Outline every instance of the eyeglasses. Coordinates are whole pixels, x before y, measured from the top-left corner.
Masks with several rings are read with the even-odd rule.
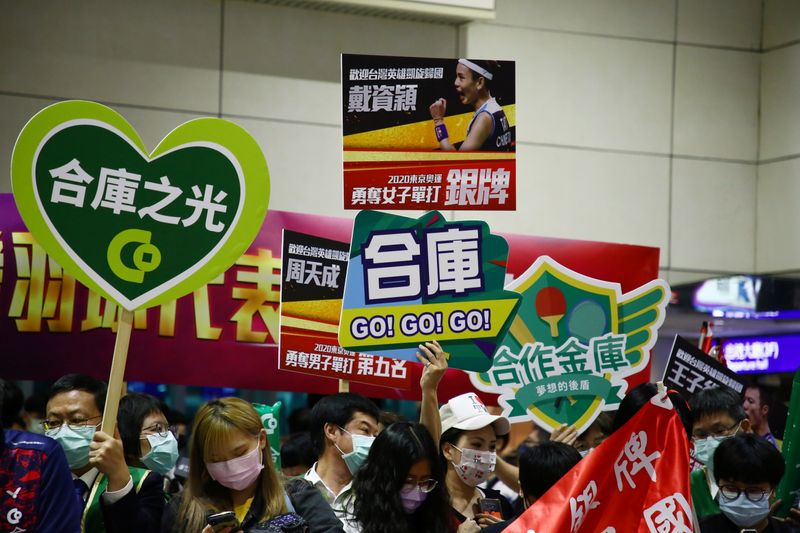
[[[733,485],[723,485],[719,487],[721,495],[727,500],[731,501],[736,499],[743,493],[745,494],[746,498],[752,502],[758,502],[762,501],[771,494],[772,490],[766,490],[756,487],[748,487],[745,489],[741,489]]]
[[[434,490],[438,483],[435,479],[426,479],[418,482],[411,480],[406,480],[402,486],[402,490],[411,490],[416,487],[419,487],[420,490],[425,493],[428,493]]]
[[[157,423],[142,429],[142,433],[140,435],[140,440],[147,440],[147,435],[158,435],[163,438],[167,437],[169,433],[175,434],[176,430],[175,426],[166,426],[160,423]]]
[[[737,432],[742,421],[740,421],[735,423],[730,427],[713,432],[708,432],[701,430],[693,432],[693,439],[704,439],[710,437],[720,437],[729,436]]]
[[[76,418],[69,421],[70,422],[54,419],[47,419],[42,422],[43,428],[47,431],[55,430],[65,425],[74,430],[80,430],[80,428],[99,425],[100,424],[91,424],[90,421],[96,419],[102,418],[101,414],[96,416],[84,419],[80,418]]]

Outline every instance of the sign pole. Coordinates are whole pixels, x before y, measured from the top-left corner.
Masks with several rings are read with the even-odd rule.
[[[350,391],[350,385],[349,380],[343,379],[339,379],[339,393],[349,393]]]
[[[126,309],[121,309],[121,315],[119,320],[109,380],[101,430],[108,435],[114,436],[119,403],[122,394],[124,379],[124,374],[134,317],[134,313]]]

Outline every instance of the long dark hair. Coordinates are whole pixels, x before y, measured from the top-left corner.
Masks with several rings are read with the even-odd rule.
[[[449,531],[448,517],[451,513],[444,480],[444,470],[439,460],[437,447],[427,429],[419,423],[399,422],[389,426],[377,437],[370,450],[368,458],[354,479],[355,517],[361,528],[361,533],[397,533],[420,532],[443,533]],[[430,492],[422,505],[411,514],[405,514],[399,494],[412,466],[420,460],[428,460],[431,467],[431,478],[437,481],[436,487]]]

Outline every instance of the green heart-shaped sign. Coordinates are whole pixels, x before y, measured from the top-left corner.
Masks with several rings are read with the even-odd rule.
[[[82,283],[129,310],[145,308],[167,302],[195,290],[229,268],[247,249],[261,228],[269,201],[269,177],[266,161],[256,141],[243,128],[222,119],[204,118],[189,121],[170,132],[149,155],[137,133],[123,117],[106,106],[86,101],[66,101],[49,106],[35,115],[21,131],[12,156],[12,185],[16,204],[30,232],[47,253]]]

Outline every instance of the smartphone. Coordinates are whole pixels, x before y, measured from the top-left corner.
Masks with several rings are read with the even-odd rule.
[[[207,515],[206,521],[207,519],[207,524],[211,526],[213,531],[216,533],[230,527],[237,531],[240,525],[236,517],[235,512],[230,511]]]
[[[499,519],[502,519],[502,512],[501,503],[499,499],[489,498],[479,498],[478,502],[480,511],[483,514],[490,515]]]

